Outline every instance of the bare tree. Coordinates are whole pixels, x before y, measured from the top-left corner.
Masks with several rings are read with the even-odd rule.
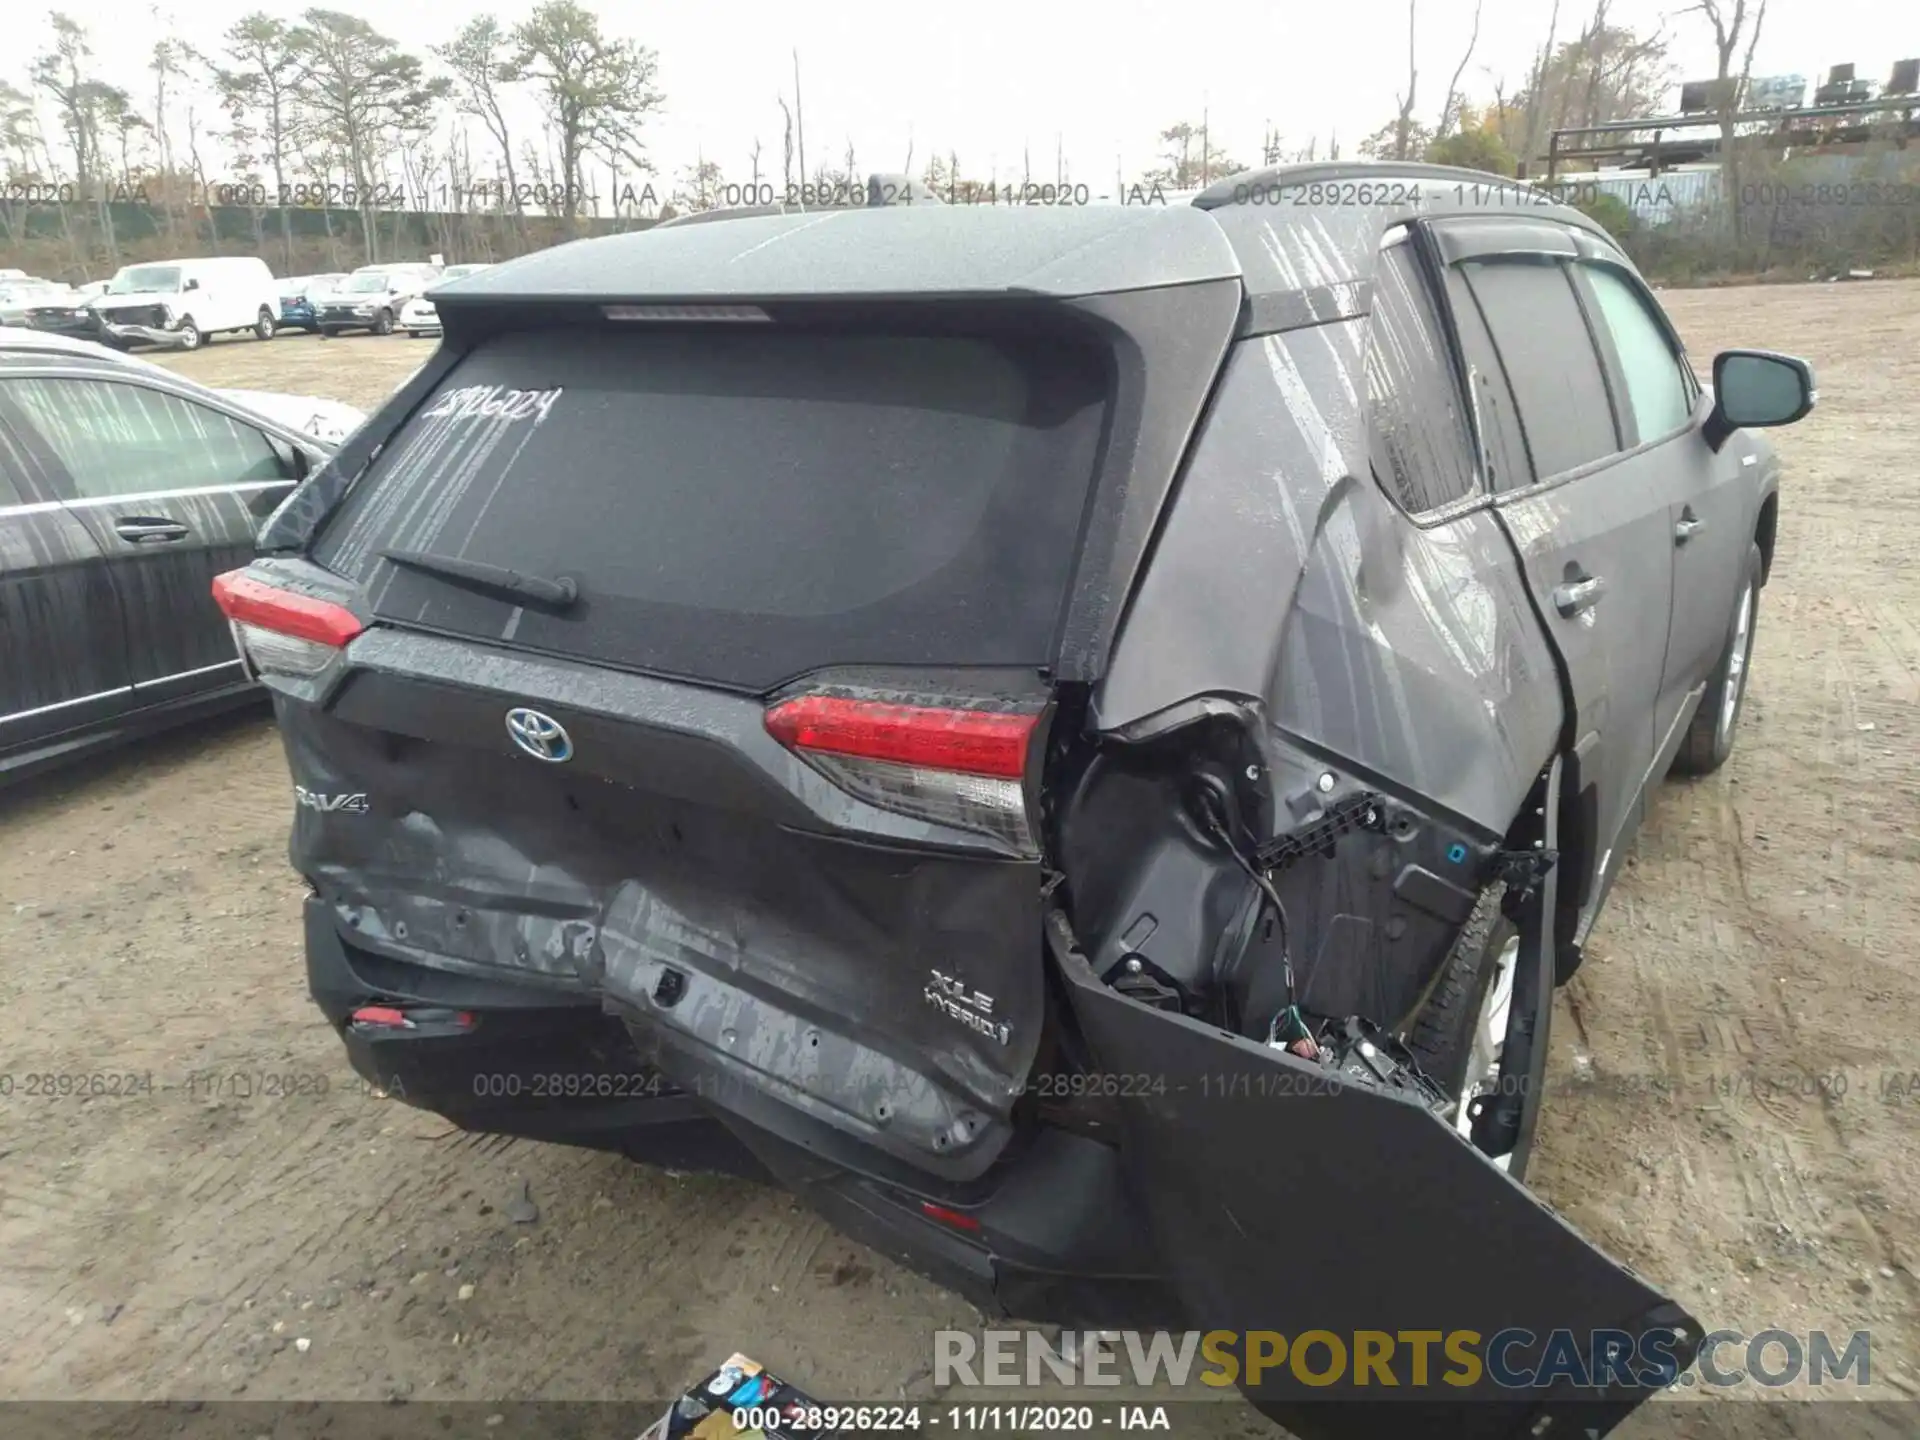
[[[172,194],[176,175],[169,120],[170,83],[179,76],[178,53],[175,43],[168,38],[154,44],[148,67],[154,77],[153,129],[157,143],[159,174],[156,188],[163,226],[169,237],[175,232],[175,217]]]
[[[794,76],[794,115],[798,170],[803,182],[807,176],[804,141],[804,122],[800,75],[800,66],[796,47],[792,53]]]
[[[1449,82],[1440,118],[1435,130],[1435,140],[1443,140],[1450,133],[1457,120],[1461,97],[1459,86],[1461,78],[1475,51],[1480,31],[1483,0],[1476,0],[1470,37],[1465,51]]]
[[[792,189],[795,157],[795,132],[794,117],[783,95],[777,99],[783,115],[783,196]]]
[[[1397,96],[1400,102],[1392,159],[1403,160],[1410,158],[1413,117],[1417,87],[1415,29],[1417,10],[1417,0],[1408,0],[1408,58],[1409,66],[1408,81],[1404,97]]]
[[[1688,10],[1705,16],[1713,31],[1717,63],[1715,93],[1719,122],[1722,190],[1733,221],[1736,242],[1745,239],[1744,213],[1740,201],[1739,159],[1736,142],[1736,117],[1746,82],[1750,79],[1753,57],[1766,15],[1767,0],[1759,0],[1751,8],[1748,0],[1697,0]],[[1744,31],[1747,36],[1747,45],[1739,75],[1733,73],[1733,62]],[[1751,31],[1745,31],[1750,19]]]
[[[200,129],[195,101],[189,98],[186,105],[185,123],[190,166],[197,190],[207,215],[209,248],[214,255],[220,254],[217,215],[208,198],[208,180],[199,145]]]
[[[1527,98],[1523,113],[1522,131],[1516,144],[1512,136],[1502,136],[1520,158],[1520,174],[1525,175],[1529,161],[1536,152],[1539,140],[1538,125],[1545,92],[1544,80],[1554,57],[1561,0],[1553,0],[1546,38],[1537,53],[1527,89]]]

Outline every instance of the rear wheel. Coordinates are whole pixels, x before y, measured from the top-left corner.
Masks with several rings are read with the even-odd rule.
[[[1428,1076],[1456,1100],[1452,1120],[1459,1132],[1470,1139],[1480,1102],[1500,1087],[1502,1057],[1510,1018],[1520,947],[1520,933],[1500,910],[1505,887],[1495,886],[1484,893],[1468,919],[1405,1036],[1406,1043]],[[1489,1157],[1517,1179],[1524,1177],[1525,1159],[1523,1153],[1516,1165],[1508,1154]]]
[[[276,332],[276,322],[270,311],[265,307],[260,307],[253,330],[258,339],[264,341],[271,340]]]
[[[1726,645],[1673,761],[1672,770],[1683,775],[1706,775],[1720,768],[1730,756],[1744,700],[1757,621],[1757,609],[1764,563],[1760,550],[1755,546],[1750,548],[1742,589],[1736,600]]]

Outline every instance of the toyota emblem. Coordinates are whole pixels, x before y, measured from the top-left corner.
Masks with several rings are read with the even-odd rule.
[[[555,763],[569,761],[573,752],[572,741],[567,731],[560,723],[544,713],[525,707],[517,707],[507,712],[506,725],[509,736],[519,749],[539,760]]]

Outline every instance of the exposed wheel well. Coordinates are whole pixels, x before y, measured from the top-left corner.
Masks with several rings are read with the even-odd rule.
[[[1755,531],[1755,541],[1760,549],[1762,557],[1762,570],[1761,581],[1764,586],[1769,576],[1774,557],[1778,512],[1778,494],[1776,492],[1767,496],[1760,510]]]
[[[1598,878],[1598,790],[1593,784],[1581,786],[1577,758],[1567,756],[1560,793],[1557,837],[1560,854],[1553,939],[1557,984],[1566,983],[1582,959],[1577,941],[1581,914],[1593,894]]]

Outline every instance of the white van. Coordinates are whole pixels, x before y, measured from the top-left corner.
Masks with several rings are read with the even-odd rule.
[[[257,257],[218,257],[135,264],[123,267],[89,304],[101,334],[120,343],[146,343],[187,350],[196,349],[205,338],[221,333],[252,331],[260,340],[272,339],[280,314],[279,287],[266,263]]]

